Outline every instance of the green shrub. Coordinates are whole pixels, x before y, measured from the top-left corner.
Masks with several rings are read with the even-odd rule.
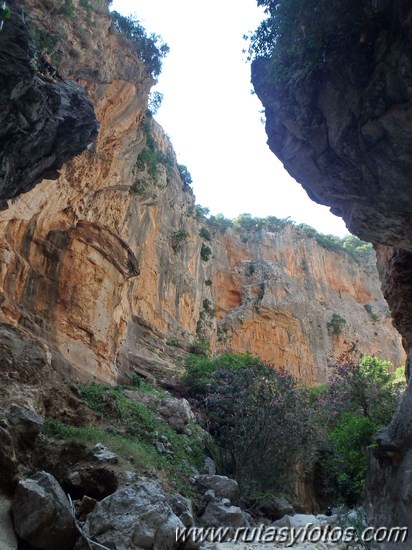
[[[199,337],[198,339],[192,342],[189,346],[189,352],[192,354],[196,355],[207,356],[209,352],[210,348],[210,344],[208,340],[204,337]]]
[[[145,64],[151,74],[155,78],[160,74],[162,66],[162,60],[169,51],[169,47],[163,43],[160,37],[153,33],[148,35],[145,29],[141,26],[139,22],[131,17],[124,16],[113,10],[111,14],[113,25],[116,31],[123,35],[134,43],[136,51],[139,57]]]
[[[177,347],[180,348],[181,346],[181,342],[177,339],[175,338],[171,338],[166,341],[166,345],[173,347]]]
[[[191,185],[193,181],[191,176],[190,173],[185,165],[179,164],[178,163],[178,168],[180,177],[184,186],[189,186]]]
[[[343,327],[347,322],[344,318],[339,315],[340,314],[333,313],[331,320],[327,323],[327,328],[333,333],[331,334],[337,335],[341,334]]]
[[[202,402],[207,414],[209,429],[218,446],[219,452],[217,458],[222,472],[237,479],[244,495],[269,490],[286,493],[291,491],[297,465],[312,461],[316,431],[311,421],[308,397],[306,393],[288,373],[265,365],[259,360],[250,356],[236,356],[231,353],[215,359],[208,358],[196,362],[187,368],[187,379],[191,391],[204,396]]]
[[[148,101],[148,107],[150,115],[151,116],[152,116],[156,115],[162,103],[163,99],[163,94],[157,91],[150,93]]]
[[[189,233],[182,229],[181,230],[174,232],[171,236],[171,242],[172,248],[174,251],[176,253],[182,250],[183,243],[187,242],[188,236],[189,238]]]
[[[210,247],[209,247],[203,243],[202,244],[200,254],[203,261],[208,261],[210,257],[212,251],[211,251]]]
[[[206,286],[210,286],[212,285],[212,281],[210,279],[206,279],[208,280],[205,280],[205,284]]]
[[[329,432],[319,450],[318,469],[318,489],[332,503],[345,503],[351,507],[360,500],[366,472],[366,448],[372,444],[373,435],[390,421],[398,403],[400,395],[405,384],[390,372],[390,363],[373,356],[363,356],[359,362],[344,362],[335,364],[329,377],[329,387],[318,395],[318,405],[323,411],[325,423],[328,427]]]
[[[210,212],[209,208],[205,207],[200,206],[202,205],[197,204],[195,207],[195,216],[198,220],[206,218],[209,214]]]
[[[200,237],[208,241],[211,241],[211,235],[208,229],[204,227],[202,227],[199,232]]]

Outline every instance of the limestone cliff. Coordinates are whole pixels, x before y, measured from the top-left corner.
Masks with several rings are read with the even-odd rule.
[[[267,122],[268,145],[284,163],[286,168],[304,187],[312,199],[332,207],[333,211],[342,216],[351,230],[361,238],[376,243],[379,270],[385,295],[391,308],[395,324],[401,332],[406,350],[412,347],[411,314],[412,297],[410,279],[412,260],[411,214],[412,210],[411,178],[412,52],[412,11],[410,3],[402,0],[398,2],[370,2],[378,11],[380,26],[371,34],[359,32],[358,40],[339,54],[339,58],[326,66],[311,70],[297,65],[288,79],[276,83],[272,76],[273,58],[254,62],[252,76],[255,88],[265,107]],[[409,477],[412,434],[410,430],[412,410],[409,392],[390,427],[379,436],[379,446],[370,471],[369,496],[369,514],[377,525],[411,525],[410,505],[412,488]]]
[[[235,351],[239,353],[252,352],[268,362],[286,369],[310,384],[323,383],[327,378],[327,367],[355,345],[357,353],[385,356],[396,365],[402,362],[404,355],[399,339],[394,334],[386,303],[382,297],[373,258],[359,262],[343,254],[326,249],[288,224],[283,230],[275,233],[264,230],[250,231],[245,234],[229,229],[224,236],[215,240],[213,264],[214,278],[216,285],[213,295],[218,322],[215,349]],[[329,325],[333,315],[339,315],[346,321],[340,334],[334,334]]]
[[[10,202],[8,210],[0,213],[0,322],[13,326],[29,339],[34,337],[45,353],[49,365],[70,376],[115,382],[120,373],[144,368],[156,373],[173,372],[190,343],[205,335],[210,341],[212,351],[252,352],[277,366],[286,368],[310,384],[325,381],[327,363],[355,344],[359,352],[379,354],[397,364],[404,359],[399,337],[386,316],[386,306],[380,291],[376,272],[371,264],[362,265],[345,256],[326,250],[289,227],[277,233],[264,231],[242,234],[230,228],[224,235],[210,228],[212,243],[201,234],[208,221],[197,216],[192,192],[182,179],[172,147],[162,130],[147,113],[147,98],[153,79],[135,47],[114,30],[104,2],[90,10],[74,2],[76,18],[38,2],[27,3],[31,23],[36,29],[58,31],[59,73],[81,84],[93,105],[101,129],[93,146],[64,166],[57,181],[44,179],[37,187]],[[340,335],[327,330],[333,313],[339,314],[347,321]],[[209,259],[201,250],[210,245],[212,253]],[[365,305],[372,307],[375,317],[365,309]]]

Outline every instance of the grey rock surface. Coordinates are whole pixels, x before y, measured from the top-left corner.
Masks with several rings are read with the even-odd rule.
[[[12,507],[15,529],[19,537],[40,550],[54,550],[58,548],[62,550],[69,550],[73,545],[75,534],[75,528],[68,499],[55,478],[44,471],[35,474],[31,477],[19,482],[13,498]]]
[[[236,503],[239,496],[239,489],[238,484],[235,480],[231,479],[226,476],[214,475],[200,475],[195,478],[195,482],[200,491],[206,492],[210,490],[214,491],[216,498],[220,499],[223,498],[228,498],[232,503]]]
[[[13,405],[8,413],[7,418],[11,428],[22,444],[29,446],[33,446],[36,438],[40,431],[43,424],[43,419],[28,408]]]
[[[117,464],[118,460],[118,456],[114,453],[109,450],[104,446],[100,443],[97,443],[92,450],[92,455],[93,459],[97,461],[102,463]]]
[[[226,502],[218,501],[213,501],[208,503],[204,512],[200,518],[200,523],[206,527],[218,527],[222,526],[227,527],[246,527],[248,523],[246,518],[242,511],[239,507],[231,505]]]
[[[142,479],[138,482],[128,486],[123,487],[113,494],[98,503],[94,510],[88,517],[84,527],[87,535],[101,544],[117,550],[137,550],[143,548],[157,550],[168,550],[174,547],[177,527],[181,529],[185,526],[173,511],[159,482]]]
[[[194,419],[194,415],[187,400],[172,397],[162,399],[157,408],[158,414],[178,433],[182,433],[189,422]]]
[[[84,150],[93,140],[97,133],[97,124],[92,104],[86,97],[83,89],[74,82],[62,79],[58,74],[41,56],[34,46],[20,4],[14,0],[7,3],[11,10],[11,16],[4,25],[1,34],[0,51],[0,140],[2,145],[0,149],[0,208],[8,206],[5,199],[11,198],[31,189],[43,177],[55,177],[62,164]]]

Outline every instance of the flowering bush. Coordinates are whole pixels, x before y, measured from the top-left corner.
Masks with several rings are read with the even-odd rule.
[[[286,493],[291,493],[298,465],[302,467],[313,459],[319,431],[316,427],[315,416],[312,412],[308,393],[288,372],[263,364],[260,360],[249,355],[241,356],[227,354],[216,359],[206,358],[197,362],[197,373],[201,375],[203,387],[193,391],[198,395],[207,414],[209,430],[219,447],[219,465],[226,474],[234,476],[238,481],[244,494],[269,490]],[[196,386],[192,385],[192,392]]]

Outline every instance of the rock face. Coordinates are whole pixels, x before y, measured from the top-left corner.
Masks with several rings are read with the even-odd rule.
[[[271,364],[284,368],[309,384],[321,383],[327,379],[328,365],[354,346],[359,353],[386,357],[396,365],[402,364],[405,358],[399,338],[395,337],[387,306],[382,298],[373,258],[359,262],[347,256],[326,249],[291,226],[279,232],[258,231],[242,234],[230,229],[214,243],[214,269],[212,292],[217,321],[217,338],[214,349],[221,351],[252,352]],[[339,315],[347,321],[340,334],[335,334],[328,327],[333,315]]]
[[[282,84],[275,84],[270,75],[272,60],[256,61],[253,66],[252,82],[266,110],[268,143],[273,152],[283,161],[286,168],[303,186],[315,201],[331,206],[333,211],[343,217],[352,232],[375,244],[383,290],[392,312],[394,321],[402,335],[405,348],[410,351],[412,344],[412,304],[411,275],[412,255],[411,194],[412,142],[411,126],[412,108],[412,10],[409,2],[399,1],[382,21],[382,29],[364,45],[360,43],[344,53],[338,62],[321,71],[298,71]],[[371,462],[367,489],[371,522],[380,525],[406,525],[411,528],[411,512],[409,464],[411,449],[411,432],[412,406],[409,388],[404,400],[390,426],[378,436],[379,446]],[[387,9],[387,3],[374,3],[375,7]]]
[[[380,354],[398,364],[405,359],[398,336],[385,315],[386,308],[373,265],[361,265],[318,246],[313,239],[302,239],[289,227],[279,233],[255,232],[244,236],[231,229],[223,235],[209,227],[214,242],[209,243],[199,233],[208,223],[196,214],[193,193],[182,181],[171,144],[153,119],[146,116],[148,95],[153,79],[133,46],[113,30],[107,10],[76,7],[76,18],[46,9],[44,2],[26,1],[31,24],[42,33],[54,28],[59,45],[59,72],[83,86],[92,102],[101,128],[93,147],[63,166],[57,181],[43,180],[36,188],[18,197],[0,216],[0,321],[40,343],[49,366],[67,376],[115,383],[120,372],[166,373],[175,368],[175,355],[183,352],[169,344],[174,342],[184,349],[202,333],[210,341],[212,351],[252,352],[277,366],[286,368],[308,383],[324,382],[327,364],[355,344],[360,352]],[[341,335],[332,335],[326,326],[334,312],[348,320]],[[141,160],[150,146],[158,161],[155,178]],[[373,321],[363,305],[369,304],[381,320]],[[211,246],[210,260],[201,259],[202,246]]]
[[[74,82],[62,78],[44,58],[33,42],[24,14],[19,3],[12,0],[8,3],[11,10],[11,17],[6,20],[1,33],[0,50],[0,140],[0,207],[8,206],[5,200],[29,190],[46,174],[57,176],[57,171],[63,163],[69,160],[92,144],[97,132],[97,124],[92,105],[81,87]]]

